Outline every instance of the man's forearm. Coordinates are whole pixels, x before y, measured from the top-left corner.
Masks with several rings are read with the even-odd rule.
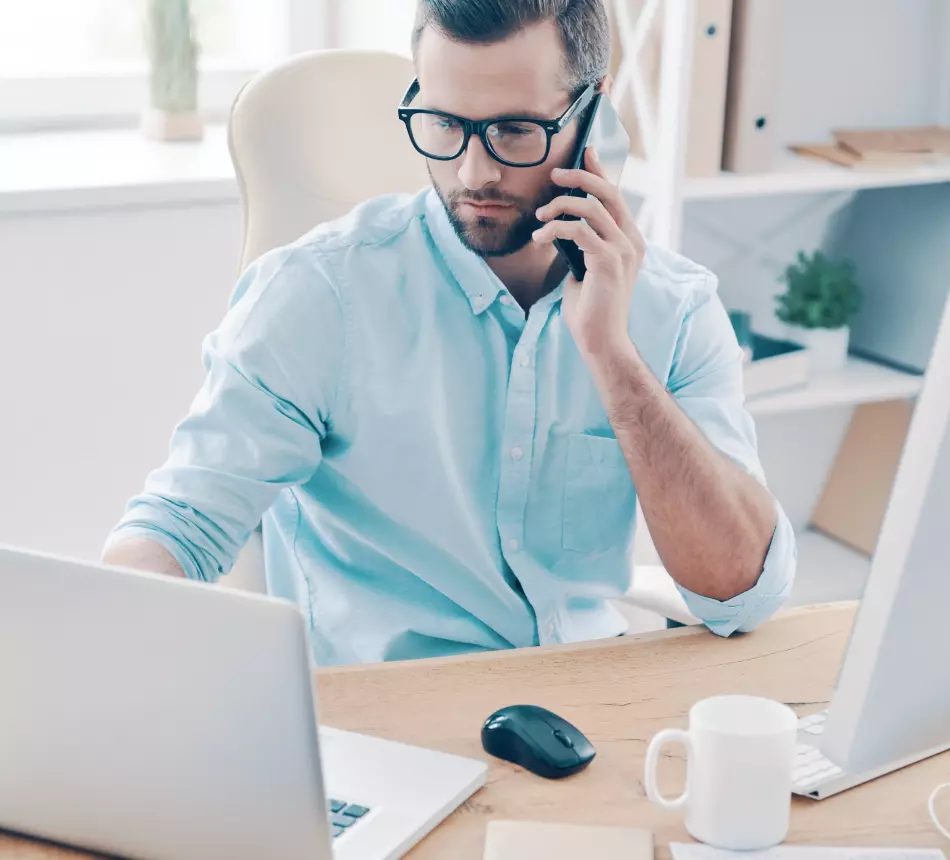
[[[775,503],[765,488],[708,442],[638,355],[632,344],[600,355],[589,363],[614,433],[624,453],[654,543],[667,570],[680,585],[697,594],[720,600],[730,599],[754,586],[762,570],[776,524]]]
[[[181,567],[171,554],[156,542],[143,538],[136,537],[116,541],[107,547],[103,555],[103,561],[107,564],[184,578],[185,574]]]

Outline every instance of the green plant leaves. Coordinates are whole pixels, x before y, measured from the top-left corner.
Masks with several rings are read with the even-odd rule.
[[[149,0],[146,23],[146,41],[151,64],[151,75],[150,82],[152,107],[169,112],[181,112],[192,111],[197,108],[197,66],[199,50],[195,35],[189,0]]]
[[[835,329],[846,325],[861,306],[861,292],[855,280],[856,268],[852,261],[835,262],[827,258],[821,251],[817,251],[810,257],[799,250],[796,262],[787,268],[781,279],[787,286],[786,292],[777,297],[777,316],[782,322],[807,328],[822,328]]]

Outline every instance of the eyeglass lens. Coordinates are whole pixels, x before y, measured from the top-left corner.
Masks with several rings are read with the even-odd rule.
[[[547,135],[543,127],[530,121],[518,121],[502,120],[487,127],[486,136],[490,147],[496,156],[513,164],[532,164],[545,158],[547,146]],[[464,128],[460,122],[451,117],[435,114],[414,114],[410,121],[411,131],[417,146],[429,156],[437,158],[454,158],[460,154],[464,143]]]

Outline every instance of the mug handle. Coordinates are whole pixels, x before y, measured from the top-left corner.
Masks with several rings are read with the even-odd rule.
[[[656,766],[663,747],[668,743],[679,743],[685,748],[688,756],[692,755],[692,747],[690,737],[687,732],[677,729],[666,729],[661,731],[652,738],[647,750],[645,762],[644,784],[647,796],[651,802],[664,809],[671,811],[681,810],[688,801],[688,790],[684,791],[678,798],[671,800],[664,797],[659,793],[656,783]]]

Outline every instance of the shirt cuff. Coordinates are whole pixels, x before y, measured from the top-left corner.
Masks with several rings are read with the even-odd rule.
[[[776,500],[777,523],[762,571],[756,584],[749,590],[727,601],[720,601],[693,593],[677,584],[690,612],[699,618],[715,634],[726,637],[736,632],[749,632],[770,618],[785,602],[793,585],[797,564],[797,551],[794,531],[782,508]]]

